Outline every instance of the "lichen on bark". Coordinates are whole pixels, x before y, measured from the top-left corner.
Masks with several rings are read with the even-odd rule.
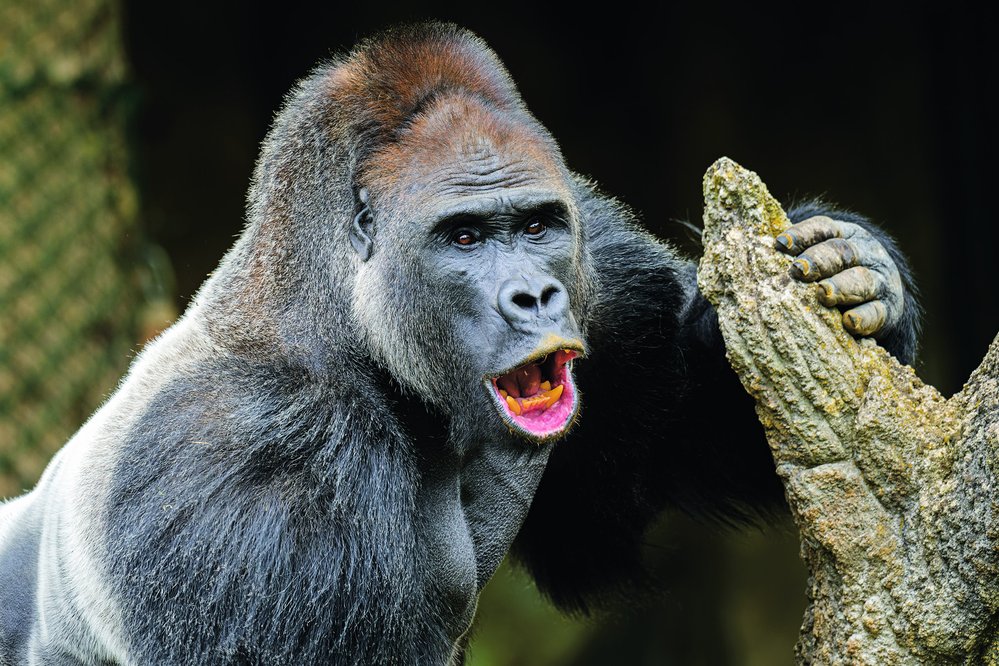
[[[870,339],[857,340],[844,330],[839,311],[819,305],[815,288],[789,278],[790,258],[774,250],[774,236],[791,224],[758,176],[723,157],[704,176],[704,254],[697,273],[700,289],[717,310],[730,362],[756,403],[801,539],[801,553],[809,570],[808,605],[796,651],[799,664],[999,664],[999,490],[996,479],[999,438],[999,336],[961,392],[947,400]]]

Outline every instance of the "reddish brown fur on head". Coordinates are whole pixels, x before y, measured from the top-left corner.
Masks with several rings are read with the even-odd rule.
[[[453,112],[465,104],[465,124],[474,117],[481,120],[475,127],[497,145],[510,140],[511,126],[528,121],[539,131],[520,134],[522,139],[532,133],[534,142],[544,144],[545,152],[553,149],[554,143],[527,112],[511,79],[500,61],[484,42],[472,33],[451,24],[421,24],[392,30],[364,42],[329,73],[329,94],[353,121],[353,129],[360,140],[355,167],[358,180],[365,180],[365,172],[374,164],[382,174],[391,167],[391,156],[381,150],[405,137],[416,119],[431,109],[441,110],[446,104]],[[516,118],[520,123],[500,122],[499,117]]]
[[[450,180],[444,176],[467,171],[462,167],[472,160],[486,161],[497,167],[501,164],[515,168],[522,177],[531,177],[538,184],[544,182],[554,189],[560,189],[563,183],[557,149],[553,143],[519,118],[500,113],[479,99],[459,93],[452,93],[438,98],[412,121],[398,141],[387,144],[371,154],[365,165],[360,180],[375,192],[399,196],[416,194],[413,186],[417,183],[423,196],[432,200],[446,193]]]

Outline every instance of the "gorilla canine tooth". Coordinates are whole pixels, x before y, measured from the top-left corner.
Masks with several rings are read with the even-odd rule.
[[[564,389],[564,385],[560,385],[548,392],[548,398],[546,406],[546,409],[551,408],[554,404],[558,402],[562,394]]]
[[[546,381],[547,388],[544,388],[531,397],[515,398],[502,389],[498,390],[501,396],[513,414],[519,416],[533,412],[543,411],[548,409],[558,402],[564,391],[564,385],[557,385],[554,389],[550,388],[550,382]]]
[[[556,352],[555,361],[557,366],[563,365],[577,357],[579,354],[575,350],[567,349],[563,349]]]

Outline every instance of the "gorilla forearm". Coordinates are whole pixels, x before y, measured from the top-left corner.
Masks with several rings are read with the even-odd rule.
[[[600,229],[591,242],[601,285],[595,331],[591,329],[591,355],[579,369],[594,380],[588,383],[587,406],[594,415],[614,414],[616,418],[583,419],[580,428],[552,456],[573,457],[573,451],[596,445],[623,471],[633,492],[621,494],[625,502],[639,497],[652,515],[666,505],[706,516],[739,515],[745,508],[771,505],[782,496],[751,402],[728,364],[714,311],[697,290],[695,263],[679,256],[674,249],[635,227],[627,212],[593,201],[593,224]],[[723,413],[728,428],[712,427]],[[612,436],[620,441],[611,449],[603,448]],[[603,475],[607,461],[596,470]]]
[[[751,400],[727,363],[715,312],[697,290],[695,264],[678,256],[674,250],[635,227],[629,211],[590,191],[584,211],[591,230],[590,246],[599,276],[599,297],[592,318],[590,355],[580,366],[581,383],[586,389],[586,407],[578,427],[554,452],[515,550],[545,592],[560,606],[584,611],[590,602],[613,594],[623,584],[641,577],[640,542],[650,521],[667,506],[710,518],[741,521],[781,510],[784,496]],[[881,241],[898,265],[905,288],[905,311],[897,324],[881,336],[879,342],[906,363],[912,361],[920,312],[906,261],[889,237],[865,219],[812,201],[791,209],[792,222],[823,214],[862,225]],[[628,493],[604,493],[602,488],[628,488]]]

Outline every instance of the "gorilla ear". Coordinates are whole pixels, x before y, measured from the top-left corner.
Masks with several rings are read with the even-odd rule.
[[[361,188],[358,192],[358,198],[362,207],[353,220],[349,234],[351,245],[363,261],[367,261],[371,256],[373,249],[373,216],[368,205],[368,192],[366,188]]]

